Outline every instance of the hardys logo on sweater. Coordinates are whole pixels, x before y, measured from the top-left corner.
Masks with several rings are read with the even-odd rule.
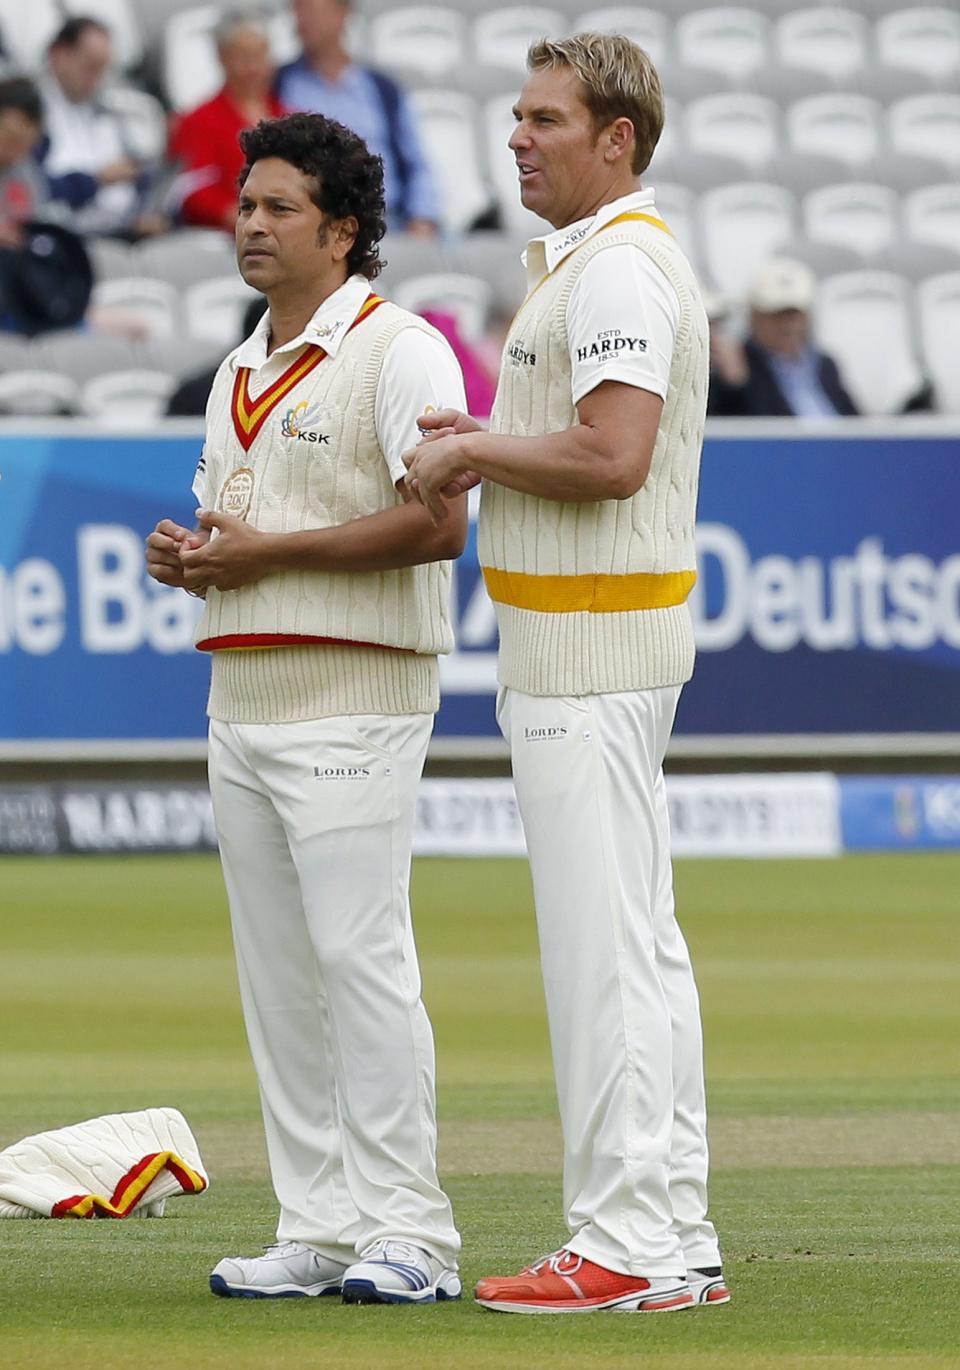
[[[285,413],[281,421],[282,436],[312,443],[329,445],[330,434],[319,432],[309,427],[318,421],[322,413],[321,406],[310,406],[305,400]]]
[[[528,365],[532,367],[536,365],[536,353],[525,351],[522,340],[518,340],[512,344],[507,349],[507,355],[511,358],[515,365]]]
[[[619,354],[646,353],[648,344],[646,338],[625,337],[619,329],[610,329],[598,333],[595,340],[587,345],[577,348],[577,362],[596,361],[603,362]]]

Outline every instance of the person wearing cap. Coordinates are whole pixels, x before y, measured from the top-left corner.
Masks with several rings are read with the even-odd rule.
[[[711,366],[708,413],[713,416],[790,416],[825,419],[858,414],[858,410],[844,386],[835,360],[814,348],[809,339],[815,284],[814,273],[802,262],[789,258],[774,258],[765,263],[755,278],[748,297],[750,308],[750,334],[741,346],[729,335],[721,335],[720,318],[711,317]]]

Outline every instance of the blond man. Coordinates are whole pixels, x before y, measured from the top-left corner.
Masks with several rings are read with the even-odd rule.
[[[694,274],[641,182],[662,128],[663,98],[658,75],[644,52],[623,37],[583,34],[532,46],[510,146],[517,160],[522,202],[555,230],[530,242],[526,256],[529,293],[509,332],[489,433],[465,415],[447,412],[422,421],[434,434],[406,456],[409,485],[442,524],[448,497],[483,479],[479,553],[500,630],[498,720],[509,743],[533,876],[544,981],[564,1141],[564,1207],[569,1236],[561,1248],[513,1277],[482,1279],[476,1297],[486,1308],[527,1313],[599,1310],[665,1311],[728,1302],[715,1230],[707,1217],[707,1153],[699,1003],[687,949],[675,918],[662,765],[682,685],[693,671],[694,641],[687,598],[695,580],[694,521],[708,373],[707,324]]]

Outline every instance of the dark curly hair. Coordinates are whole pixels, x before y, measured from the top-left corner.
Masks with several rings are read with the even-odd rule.
[[[338,220],[352,215],[358,222],[357,237],[347,257],[348,270],[374,280],[381,270],[378,245],[386,230],[382,158],[369,152],[363,140],[344,126],[319,114],[297,113],[261,122],[240,134],[240,146],[246,161],[238,179],[241,188],[255,162],[272,156],[290,164],[315,182],[310,198],[324,214]]]

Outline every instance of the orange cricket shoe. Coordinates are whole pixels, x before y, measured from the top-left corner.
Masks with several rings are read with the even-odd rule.
[[[582,1313],[601,1310],[667,1312],[695,1306],[695,1299],[684,1277],[647,1278],[625,1275],[604,1268],[566,1249],[562,1249],[541,1259],[514,1277],[482,1279],[477,1285],[474,1297],[483,1307],[497,1311],[532,1314]]]

